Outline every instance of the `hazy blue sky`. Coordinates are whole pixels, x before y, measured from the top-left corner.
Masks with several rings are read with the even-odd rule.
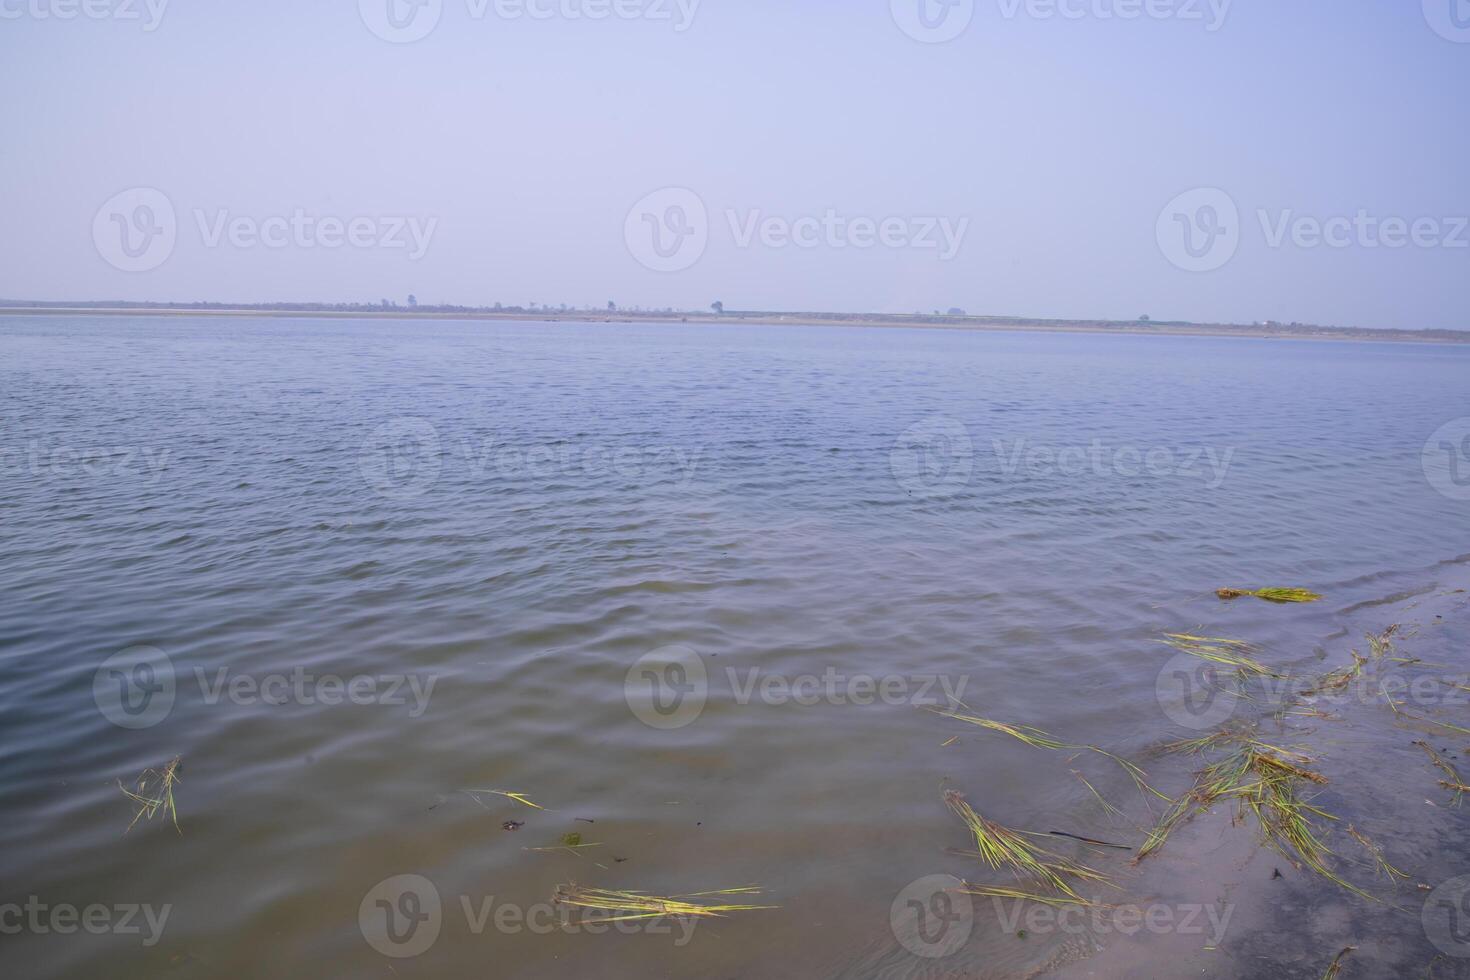
[[[171,0],[79,0],[0,0],[0,167],[0,297],[49,299],[398,300],[649,306],[906,311],[960,306],[971,312],[1246,321],[1270,319],[1378,326],[1470,327],[1470,0],[1156,0],[954,0],[701,0],[599,0],[612,16],[594,20],[596,0],[373,0]],[[648,250],[653,227],[693,232],[669,258]],[[1334,226],[1340,248],[1320,243],[1296,219],[1354,219]],[[416,42],[386,40],[389,2],[405,32],[434,28]],[[156,195],[113,197],[136,187],[161,192],[175,216],[166,237]],[[645,196],[664,188],[687,188],[706,214],[672,211],[688,194]],[[357,218],[358,245],[336,242]],[[509,16],[530,6],[550,17]]]

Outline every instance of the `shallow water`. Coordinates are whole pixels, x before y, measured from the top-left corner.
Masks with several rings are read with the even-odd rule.
[[[1103,854],[1132,901],[1238,905],[1220,943],[1177,928],[1134,933],[1031,927],[1023,940],[985,900],[973,903],[966,941],[947,956],[903,931],[904,888],[932,874],[1002,881],[952,853],[966,838],[939,798],[950,787],[1003,824],[1138,843],[1145,807],[1119,767],[1095,754],[1049,753],[914,707],[955,692],[976,712],[1139,759],[1170,793],[1187,787],[1189,765],[1150,751],[1199,720],[1169,697],[1165,629],[1249,638],[1294,672],[1341,667],[1366,632],[1405,622],[1400,651],[1464,672],[1470,514],[1460,430],[1440,427],[1470,413],[1470,349],[1435,346],[786,327],[214,319],[0,318],[0,577],[1,903],[168,907],[160,936],[25,927],[0,939],[16,976],[896,976],[1319,976],[1338,948],[1358,944],[1360,969],[1417,974],[1440,952],[1420,925],[1418,889],[1470,871],[1458,849],[1465,823],[1413,741],[1427,733],[1367,695],[1283,736],[1321,753],[1332,802],[1412,874],[1386,913],[1296,872],[1220,815],[1202,818],[1139,869]],[[593,933],[539,915],[557,885],[569,881],[666,895],[758,884],[757,910],[683,930]],[[181,756],[177,833],[166,817],[138,823],[117,784]],[[1215,599],[1218,586],[1302,585],[1329,597],[1305,607]],[[1416,712],[1470,728],[1470,709],[1444,700]],[[1070,769],[1128,812],[1110,819]],[[518,791],[544,809],[465,790]],[[596,847],[550,851],[570,831]],[[1458,759],[1470,739],[1433,734]]]

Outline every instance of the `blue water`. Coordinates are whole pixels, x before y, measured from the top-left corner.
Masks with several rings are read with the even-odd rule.
[[[889,927],[890,902],[907,883],[930,873],[966,874],[963,830],[938,800],[945,779],[1016,827],[1053,823],[1116,836],[1068,770],[1083,767],[1104,796],[1133,792],[1120,769],[1045,753],[914,708],[960,682],[974,711],[1138,758],[1178,728],[1156,694],[1164,629],[1248,637],[1291,666],[1346,659],[1345,640],[1403,618],[1381,606],[1459,588],[1470,546],[1469,448],[1447,424],[1470,415],[1470,347],[814,327],[263,319],[0,318],[0,727],[0,902],[170,906],[160,940],[26,928],[0,939],[22,976],[309,976],[424,975],[935,976],[946,965],[1004,977],[1074,964],[1093,947],[1039,937],[1023,948],[988,919],[953,961],[910,957]],[[460,897],[534,906],[569,881],[669,895],[759,883],[767,910],[722,919],[677,948],[671,938],[472,928]],[[429,878],[443,899],[441,934],[416,958],[388,958],[364,936],[359,907],[377,883],[404,873]],[[645,724],[629,668],[672,644],[708,673],[703,711],[676,730]],[[178,756],[177,819],[141,820],[119,787]],[[810,705],[782,695],[782,684],[823,674],[891,680],[905,691],[867,703],[821,692]],[[127,727],[106,691],[157,683],[172,679],[166,713]],[[1307,607],[1215,599],[1216,587],[1309,586],[1328,598]],[[358,702],[289,679],[298,671],[373,680]],[[1410,915],[1404,955],[1433,952]],[[1220,869],[1178,863],[1168,876],[1209,880]],[[542,852],[572,831],[597,848]],[[522,792],[543,811],[485,792]]]

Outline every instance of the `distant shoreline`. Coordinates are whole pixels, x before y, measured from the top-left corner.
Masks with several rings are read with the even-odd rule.
[[[540,321],[545,322],[727,324],[949,329],[953,330],[1184,336],[1450,344],[1470,344],[1470,331],[1390,329],[1270,324],[1202,324],[1178,321],[1140,321],[1075,320],[1001,316],[868,314],[796,312],[730,311],[720,314],[694,312],[553,310],[422,307],[367,307],[208,305],[7,305],[0,302],[0,316],[189,317],[500,321]]]

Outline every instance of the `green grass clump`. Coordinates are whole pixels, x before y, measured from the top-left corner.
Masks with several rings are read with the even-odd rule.
[[[150,768],[143,771],[138,778],[134,789],[130,790],[119,781],[118,786],[137,808],[134,816],[127,829],[129,831],[142,819],[150,820],[161,813],[168,813],[177,832],[181,834],[174,798],[174,786],[180,779],[178,772],[181,765],[181,757],[175,757],[161,770]]]
[[[964,822],[974,838],[977,846],[976,856],[993,869],[1010,871],[1020,879],[1031,881],[1059,892],[1078,902],[1082,900],[1067,878],[1100,883],[1109,882],[1105,874],[1054,853],[1028,839],[1031,835],[1005,827],[978,814],[960,793],[951,790],[944,793],[944,803]]]
[[[1254,676],[1278,678],[1282,675],[1264,666],[1250,655],[1259,651],[1257,647],[1245,641],[1233,639],[1201,636],[1183,633],[1166,633],[1161,642],[1181,652],[1212,662],[1235,668],[1238,675],[1242,677]]]
[[[1302,754],[1259,741],[1247,730],[1228,730],[1169,747],[1199,752],[1228,749],[1227,754],[1201,769],[1191,790],[1174,802],[1148,836],[1135,858],[1135,864],[1163,846],[1172,832],[1196,812],[1204,811],[1220,802],[1235,802],[1239,815],[1254,815],[1266,844],[1297,867],[1305,867],[1345,889],[1373,901],[1377,899],[1343,879],[1327,865],[1334,852],[1323,842],[1319,821],[1337,821],[1335,816],[1315,806],[1301,795],[1304,785],[1326,785],[1326,777],[1308,767],[1313,761]]]
[[[1266,588],[1251,590],[1243,590],[1227,588],[1217,589],[1218,598],[1227,600],[1250,596],[1277,603],[1307,603],[1322,600],[1323,596],[1309,590],[1298,588]]]

